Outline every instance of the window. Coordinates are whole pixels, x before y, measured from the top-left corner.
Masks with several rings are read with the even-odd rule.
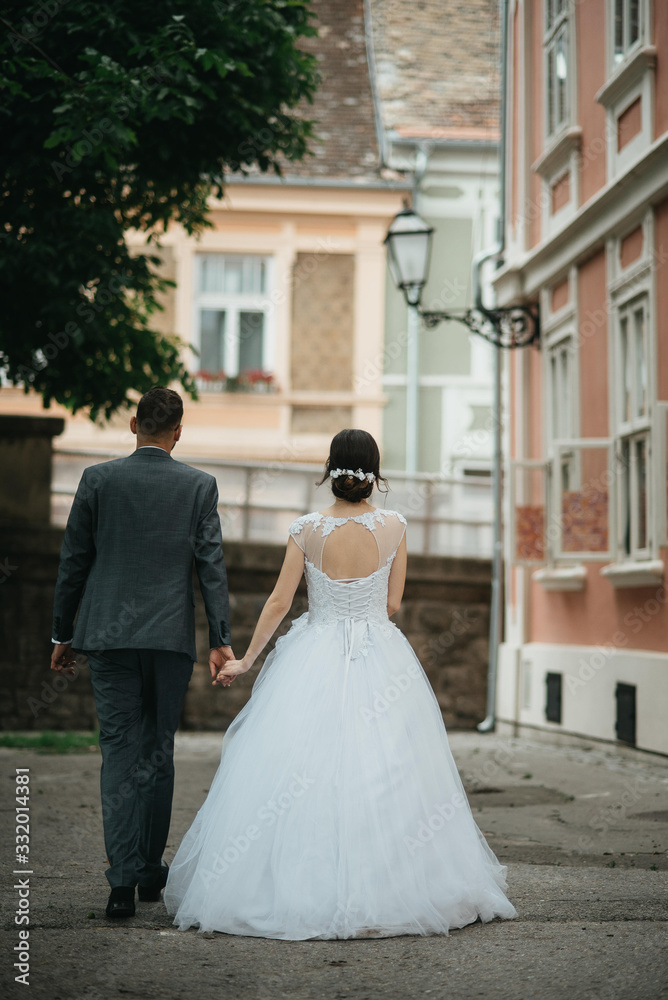
[[[574,372],[575,348],[572,336],[567,336],[549,349],[548,353],[549,375],[548,391],[549,395],[549,430],[550,444],[548,448],[548,456],[554,458],[552,442],[571,440],[575,435],[574,396]],[[562,452],[559,469],[555,470],[563,490],[569,490],[572,476],[572,455]]]
[[[546,31],[544,40],[545,58],[546,126],[547,139],[554,136],[568,123],[570,112],[569,77],[569,26],[566,0],[547,0],[546,19]]]
[[[650,445],[648,387],[647,341],[647,320],[648,300],[646,294],[626,302],[618,311],[618,374],[616,390],[616,412],[617,434],[616,447],[619,476],[619,500],[618,541],[622,557],[629,559],[649,557],[650,542],[649,533],[649,451]]]
[[[548,476],[548,503],[547,562],[549,567],[559,566],[558,572],[563,572],[565,565],[578,566],[582,560],[602,561],[611,557],[611,501],[609,479],[609,469],[612,458],[611,443],[607,438],[581,438],[579,424],[579,395],[578,342],[574,331],[575,311],[573,307],[567,320],[547,318],[545,372],[546,394],[546,453]],[[564,576],[557,587],[556,579],[543,577],[550,589],[580,589],[581,576],[571,574],[568,579]]]
[[[270,367],[269,308],[268,290],[270,263],[269,258],[247,255],[232,255],[214,253],[197,255],[196,339],[195,344],[199,351],[197,366],[202,376],[203,388],[213,379],[233,378],[250,371],[264,371]]]
[[[615,67],[622,62],[633,48],[640,42],[643,34],[643,25],[640,20],[644,16],[642,0],[614,0],[613,31],[614,31],[613,62]]]
[[[552,502],[553,515],[558,519],[558,529],[551,547],[556,560],[608,560],[612,554],[610,475],[612,453],[609,440],[600,438],[579,439],[555,445],[554,469],[567,471],[553,477]]]
[[[624,171],[642,152],[650,147],[654,137],[653,108],[655,104],[656,83],[654,70],[656,65],[656,49],[651,43],[649,0],[607,0],[606,20],[607,80],[594,97],[606,110],[607,177],[609,181]]]
[[[546,17],[548,29],[555,23],[566,9],[567,0],[547,0],[547,6]]]
[[[550,307],[546,305],[544,371],[545,431],[545,460],[512,460],[509,489],[512,514],[510,525],[511,559],[516,564],[553,566],[556,560],[562,559],[570,563],[577,560],[578,550],[562,552],[561,537],[564,533],[562,511],[565,500],[572,501],[573,491],[578,490],[578,476],[583,465],[574,443],[577,433],[578,366],[577,345],[574,333],[574,309],[570,305],[566,322],[560,312],[556,322],[550,314]],[[572,524],[574,519],[569,509],[568,525]]]

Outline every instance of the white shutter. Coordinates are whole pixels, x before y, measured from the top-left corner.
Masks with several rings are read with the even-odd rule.
[[[654,548],[658,558],[658,547],[668,546],[668,402],[657,402],[655,406],[655,416],[653,430],[650,440],[651,468],[650,489],[650,530],[656,541]]]

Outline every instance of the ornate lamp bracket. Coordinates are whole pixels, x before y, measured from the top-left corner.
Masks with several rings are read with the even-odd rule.
[[[497,347],[512,349],[531,345],[540,346],[540,312],[537,304],[488,309],[481,306],[461,312],[444,312],[424,310],[418,305],[418,312],[427,328],[433,328],[443,321],[454,321],[462,323],[472,332],[478,334]]]

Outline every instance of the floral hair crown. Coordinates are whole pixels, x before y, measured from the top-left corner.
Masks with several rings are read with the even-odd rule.
[[[371,472],[364,473],[361,469],[354,471],[350,469],[338,469],[330,471],[330,478],[335,479],[345,475],[351,477],[355,477],[362,481],[365,479],[372,483],[375,479],[375,474]]]

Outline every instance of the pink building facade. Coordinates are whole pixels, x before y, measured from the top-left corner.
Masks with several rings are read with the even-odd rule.
[[[508,0],[505,255],[495,282],[498,303],[537,302],[541,309],[541,348],[514,352],[508,363],[505,500],[506,620],[499,665],[497,716],[500,722],[626,742],[668,754],[667,444],[668,390],[668,4],[653,0]]]

